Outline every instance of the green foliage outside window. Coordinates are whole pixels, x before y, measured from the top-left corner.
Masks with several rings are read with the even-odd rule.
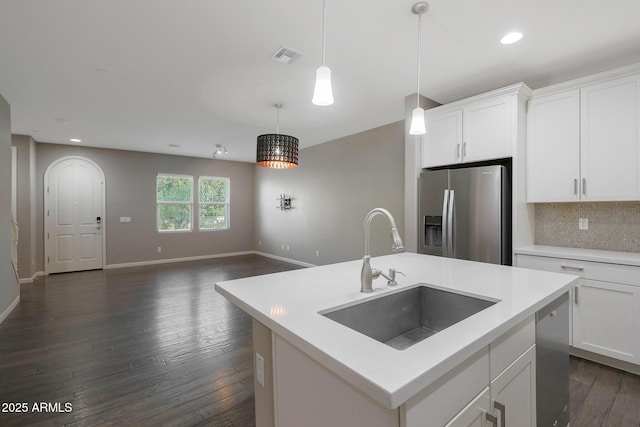
[[[186,231],[191,230],[193,194],[193,178],[182,176],[157,175],[157,227],[159,231]]]
[[[199,228],[204,230],[223,229],[229,228],[228,219],[229,189],[229,178],[199,177]]]

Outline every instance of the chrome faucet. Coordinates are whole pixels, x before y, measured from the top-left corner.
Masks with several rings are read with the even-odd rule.
[[[365,293],[369,293],[373,291],[372,284],[372,280],[384,274],[379,270],[371,268],[370,263],[370,226],[373,218],[377,215],[382,215],[386,216],[390,223],[393,242],[392,249],[393,252],[400,252],[404,250],[403,242],[399,234],[393,217],[388,210],[381,208],[375,208],[367,214],[364,222],[365,240],[365,248],[361,273],[361,292]],[[387,277],[390,283],[392,280],[395,284],[395,274],[393,279]]]

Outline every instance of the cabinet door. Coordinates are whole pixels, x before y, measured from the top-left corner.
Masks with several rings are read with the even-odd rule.
[[[639,287],[607,282],[583,279],[579,279],[578,284],[574,290],[573,313],[573,346],[607,356],[633,363],[640,363],[640,292]]]
[[[580,156],[580,94],[578,89],[536,98],[529,101],[527,115],[527,202],[545,202],[574,201],[579,200]]]
[[[640,132],[639,128],[640,118],[640,76],[631,76],[581,88],[581,126],[582,152],[581,157],[582,187],[582,200],[640,200]]]
[[[489,389],[488,387],[482,392],[476,398],[453,418],[445,427],[484,427],[487,425],[486,418],[487,413],[491,414],[490,405],[490,396]]]
[[[535,345],[532,345],[528,350],[491,382],[491,400],[494,412],[499,420],[498,425],[525,427],[534,427],[536,423],[536,413],[535,352]]]
[[[463,109],[463,139],[462,156],[464,162],[469,162],[507,157],[511,156],[514,136],[514,125],[512,109],[513,96],[504,96],[469,105]]]
[[[427,133],[423,139],[422,152],[422,168],[449,165],[461,161],[462,141],[462,110],[457,110],[439,113],[430,113],[427,111],[426,121]]]

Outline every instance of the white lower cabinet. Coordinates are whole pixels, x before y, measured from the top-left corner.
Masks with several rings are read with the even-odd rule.
[[[533,344],[523,355],[492,381],[490,386],[492,407],[494,414],[498,419],[497,426],[514,427],[536,426],[536,415],[535,348]]]
[[[536,425],[535,386],[535,345],[534,345],[496,378],[492,381],[490,387],[485,388],[481,393],[449,422],[445,427],[466,427],[511,426],[515,427]]]
[[[640,287],[616,283],[584,279],[580,279],[574,290],[573,313],[573,346],[579,348],[606,356],[633,363],[640,363]]]
[[[378,427],[531,427],[535,426],[535,322],[532,316],[493,341],[395,409],[387,409],[346,382],[288,342],[273,333],[273,356],[274,400],[266,403],[274,406],[274,424],[267,419],[257,419],[257,426],[273,425],[283,427],[295,426],[318,427],[333,425]]]
[[[451,420],[445,427],[485,427],[488,420],[486,415],[490,413],[490,392],[488,386],[470,403]]]
[[[574,348],[621,361],[640,365],[640,267],[627,265],[562,258],[517,254],[517,266],[555,272],[574,274],[580,277],[572,291],[572,337],[571,344]],[[621,365],[622,370],[627,367]]]
[[[535,336],[535,323],[532,317],[506,333],[484,349],[465,361],[461,365],[429,387],[416,395],[400,407],[400,427],[468,426],[493,427],[534,427],[536,423]]]

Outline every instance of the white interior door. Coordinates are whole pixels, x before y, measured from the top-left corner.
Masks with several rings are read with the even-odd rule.
[[[58,160],[49,167],[45,176],[45,270],[47,274],[52,273],[99,269],[103,268],[104,184],[104,176],[99,167],[92,162],[78,157],[70,157]]]

